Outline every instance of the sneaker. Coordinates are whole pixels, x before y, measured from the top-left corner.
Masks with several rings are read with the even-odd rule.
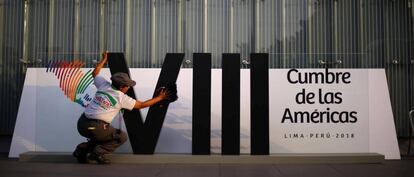
[[[92,164],[109,164],[112,162],[108,159],[107,159],[102,155],[98,155],[94,153],[88,153],[87,157],[86,159],[87,163]]]
[[[78,145],[75,150],[72,154],[77,160],[80,163],[86,163],[87,161],[87,157],[86,159],[88,152],[88,147],[87,143],[82,143]]]

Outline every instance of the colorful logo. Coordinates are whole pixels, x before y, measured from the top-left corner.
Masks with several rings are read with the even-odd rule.
[[[86,107],[93,98],[85,91],[92,85],[93,79],[92,74],[92,70],[87,71],[85,75],[82,71],[80,67],[84,66],[84,63],[78,60],[70,62],[62,60],[58,61],[50,61],[47,66],[46,72],[53,72],[59,81],[59,86],[63,92],[66,97],[70,100],[81,105],[81,106]]]
[[[105,92],[101,91],[97,91],[95,95],[95,99],[93,101],[95,104],[100,106],[101,107],[106,110],[110,109],[110,108],[115,106],[117,103],[116,99],[114,98],[109,94]]]

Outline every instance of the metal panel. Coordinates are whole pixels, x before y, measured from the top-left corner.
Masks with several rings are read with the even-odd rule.
[[[409,123],[407,115],[411,107],[409,98],[410,93],[409,87],[410,77],[414,77],[410,73],[410,66],[409,51],[414,49],[409,47],[409,33],[413,33],[412,28],[410,32],[408,26],[409,9],[407,0],[402,0],[400,1],[384,1],[384,36],[383,40],[384,44],[384,52],[386,65],[385,66],[390,88],[391,101],[393,108],[394,117],[396,121],[397,133],[398,135],[407,136],[409,133]]]
[[[229,36],[230,32],[230,16],[231,0],[207,0],[207,24],[206,28],[207,32],[207,42],[206,51],[203,52],[212,53],[212,67],[215,68],[221,67],[221,59],[222,53],[227,53],[231,52],[230,49],[230,40]]]
[[[307,53],[307,38],[306,40],[307,33],[307,29],[310,25],[305,23],[305,22],[309,15],[307,12],[309,4],[306,1],[298,0],[289,1],[291,0],[284,0],[283,3],[282,18],[283,24],[282,37],[283,39],[282,44],[283,48],[281,56],[283,63],[282,67],[309,67],[311,63],[308,61],[309,57],[313,55]],[[310,23],[311,25],[315,23]],[[314,51],[309,51],[311,53]],[[313,13],[309,14],[313,15]]]
[[[8,0],[2,0],[0,3],[0,15],[3,23],[0,26],[2,34],[1,35],[2,43],[0,63],[0,100],[1,104],[0,107],[0,134],[12,134],[13,132],[14,126],[20,99],[24,77],[23,68],[19,61],[19,59],[23,58],[23,25],[24,5],[24,1]]]
[[[185,55],[185,60],[192,61],[193,53],[202,53],[203,51],[204,38],[203,37],[205,27],[204,24],[204,2],[200,0],[196,1],[185,1],[184,20],[184,26],[183,30],[184,36],[183,43]],[[185,63],[184,67],[191,67],[191,63]]]
[[[370,68],[381,68],[385,67],[384,57],[383,52],[385,51],[384,46],[384,14],[383,9],[385,0],[359,0],[360,12],[358,34],[359,34],[358,38],[359,42],[358,51],[363,54],[360,61],[361,63],[361,67]]]
[[[348,0],[344,1],[334,1],[333,6],[333,33],[332,37],[333,43],[333,57],[331,61],[335,65],[332,67],[349,68],[355,67],[353,68],[361,67],[360,59],[364,59],[364,53],[358,51],[358,34],[359,36],[358,29],[359,4],[357,0]]]
[[[256,48],[259,50],[255,52],[269,53],[269,67],[278,68],[282,66],[283,53],[282,48],[282,32],[283,28],[282,24],[283,22],[281,18],[282,14],[282,1],[279,0],[275,1],[261,1],[257,4],[258,8],[258,19],[257,23],[258,27],[257,33],[257,39]]]
[[[408,33],[410,37],[408,40],[409,40],[409,44],[408,46],[410,50],[409,51],[409,58],[410,62],[409,71],[410,69],[409,75],[410,77],[409,82],[409,86],[408,90],[410,100],[409,101],[410,110],[414,110],[414,66],[414,22],[414,0],[411,0],[409,6],[410,4],[411,13],[408,18]]]
[[[28,22],[28,44],[26,44],[28,47],[28,58],[24,58],[32,62],[36,62],[34,66],[42,66],[48,62],[48,26],[49,8],[49,4],[48,0],[39,0],[37,1],[29,1],[28,7],[29,11]]]
[[[88,67],[92,67],[94,64],[93,60],[100,58],[99,52],[100,54],[99,47],[99,25],[100,5],[99,7],[100,0],[90,0],[86,1],[80,0],[79,8],[78,13],[74,15],[79,16],[79,50],[78,48],[79,55],[73,59],[82,60]]]
[[[254,33],[255,27],[254,23],[255,19],[255,5],[254,1],[238,0],[233,0],[232,7],[233,5],[233,13],[231,22],[233,27],[230,33],[232,35],[231,42],[230,51],[234,53],[241,53],[241,60],[248,61],[250,57],[250,53],[253,53],[255,49],[255,44]],[[247,67],[244,64],[243,67]]]
[[[107,50],[113,52],[125,52],[125,0],[106,0],[105,2],[104,0],[105,6],[105,13],[104,11],[105,17],[104,25],[105,39],[105,50]],[[128,58],[127,61],[129,60]]]
[[[1,101],[12,104],[1,104],[0,109],[1,114],[0,131],[10,133],[15,119],[19,97],[12,97],[10,93],[20,93],[24,71],[19,59],[29,62],[29,66],[44,67],[51,60],[70,60],[79,59],[85,62],[87,67],[93,67],[103,50],[125,53],[127,61],[131,67],[142,67],[146,68],[161,67],[166,52],[185,52],[187,61],[182,67],[191,67],[192,53],[201,52],[212,52],[212,68],[221,68],[221,53],[240,52],[243,60],[249,61],[249,52],[269,52],[269,68],[318,68],[327,66],[341,68],[386,68],[393,108],[399,136],[408,136],[407,111],[413,108],[413,100],[414,26],[414,0],[408,0],[147,0],[143,1],[127,0],[28,0],[24,1],[8,0],[0,0],[0,63]],[[27,23],[24,31],[24,12],[26,12]],[[249,67],[247,63],[242,63],[241,67]]]
[[[308,35],[312,37],[309,40],[309,46],[307,52],[309,56],[309,63],[307,67],[321,67],[320,63],[325,62],[330,63],[333,57],[332,38],[332,18],[333,14],[332,11],[332,7],[333,1],[329,0],[318,0],[312,1],[310,5],[313,11],[309,17],[309,26]]]
[[[130,40],[131,46],[131,53],[130,57],[131,57],[130,67],[150,68],[152,67],[151,56],[151,43],[152,45],[151,36],[152,30],[151,25],[152,1],[136,1],[134,0],[130,2],[132,7],[131,10],[131,26],[130,24],[131,31],[131,35],[130,39],[125,40]]]
[[[156,47],[156,51],[153,55],[153,62],[152,67],[161,67],[166,53],[173,53],[178,52],[178,41],[177,37],[178,33],[178,10],[179,0],[157,0],[155,6],[156,10],[155,14],[156,26],[156,29],[153,30],[156,32],[156,37],[155,41]]]
[[[53,41],[53,45],[48,47],[53,49],[52,50],[51,58],[55,60],[59,59],[64,59],[69,60],[73,59],[73,52],[72,54],[73,49],[74,35],[73,37],[74,30],[73,25],[74,27],[74,11],[75,1],[72,0],[68,1],[55,0],[53,10],[54,22],[52,28],[53,32],[52,37],[53,38],[48,40]]]

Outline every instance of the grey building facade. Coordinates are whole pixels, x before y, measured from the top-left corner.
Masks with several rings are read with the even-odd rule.
[[[184,67],[191,68],[192,53],[201,52],[212,53],[212,67],[221,68],[221,53],[241,53],[241,68],[248,68],[249,53],[270,53],[270,68],[322,68],[327,66],[334,68],[385,68],[387,77],[398,137],[405,137],[409,135],[408,111],[414,108],[414,67],[414,0],[0,0],[0,134],[12,135],[17,114],[25,73],[26,67],[45,67],[50,60],[72,60],[79,59],[86,63],[86,67],[93,67],[101,52],[105,50],[113,52],[124,52],[131,68],[160,68],[166,53],[173,52],[186,53]]]

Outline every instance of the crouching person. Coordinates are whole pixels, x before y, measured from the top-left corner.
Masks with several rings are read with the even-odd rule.
[[[136,84],[136,82],[130,79],[126,73],[116,73],[112,75],[110,82],[98,75],[101,69],[107,61],[107,53],[105,52],[102,59],[97,65],[92,73],[94,80],[94,85],[98,88],[95,96],[78,120],[77,129],[80,134],[88,139],[88,142],[80,143],[72,155],[77,158],[78,162],[82,163],[103,164],[109,164],[110,160],[105,157],[105,155],[112,153],[127,140],[127,136],[125,132],[115,128],[110,125],[112,121],[119,113],[123,109],[131,110],[143,108],[151,106],[165,99],[169,96],[169,91],[165,90],[161,90],[158,95],[152,99],[143,102],[134,99],[125,94],[128,90]]]

